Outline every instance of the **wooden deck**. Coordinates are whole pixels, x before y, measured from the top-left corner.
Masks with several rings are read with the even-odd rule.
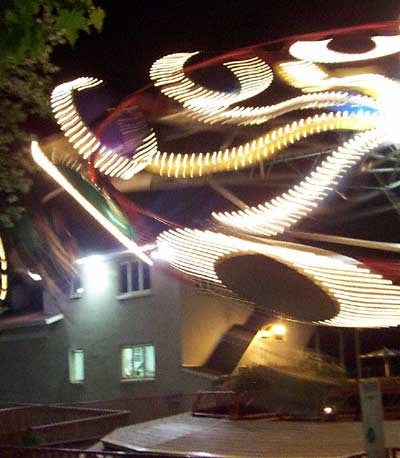
[[[364,450],[360,422],[329,423],[282,421],[270,421],[266,419],[250,420],[234,420],[199,417],[192,417],[190,412],[121,428],[103,438],[103,443],[126,450],[151,451],[177,454],[200,453],[233,457],[298,458],[335,458],[347,456]],[[400,447],[400,421],[387,421],[385,425],[386,447]]]

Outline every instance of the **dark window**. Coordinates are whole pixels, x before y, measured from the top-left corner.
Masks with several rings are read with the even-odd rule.
[[[139,261],[127,261],[129,262],[124,262],[119,265],[119,293],[122,294],[132,292],[149,291],[151,288],[151,278],[150,269],[148,265]]]
[[[130,274],[131,280],[130,291],[140,291],[138,290],[143,289],[145,288],[141,288],[140,281],[140,266],[139,262],[131,262],[130,265]]]
[[[150,266],[146,264],[143,264],[143,289],[151,289],[150,276]]]
[[[119,267],[119,291],[120,293],[124,293],[128,292],[128,282],[127,269],[128,265],[126,264],[121,264]]]

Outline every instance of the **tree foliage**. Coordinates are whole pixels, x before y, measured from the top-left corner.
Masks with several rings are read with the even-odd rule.
[[[46,118],[50,113],[48,100],[51,91],[53,76],[59,70],[51,61],[51,53],[57,45],[69,44],[73,46],[80,32],[90,33],[91,28],[101,31],[105,10],[94,5],[93,0],[3,0],[0,7],[0,194],[0,227],[12,227],[24,210],[21,200],[22,195],[29,191],[32,181],[30,177],[32,166],[29,159],[29,144],[33,136],[29,121],[34,117]]]
[[[25,58],[38,59],[43,53],[48,51],[48,47],[65,39],[70,45],[74,45],[78,37],[80,31],[88,33],[92,25],[97,31],[101,30],[105,13],[103,9],[94,5],[93,0],[4,0],[0,8],[1,18],[0,58],[2,62],[21,63]]]

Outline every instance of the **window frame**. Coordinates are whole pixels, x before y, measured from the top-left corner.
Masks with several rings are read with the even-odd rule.
[[[155,381],[157,376],[156,349],[154,343],[142,343],[138,344],[125,344],[120,346],[120,379],[121,383],[151,382]],[[143,349],[145,355],[145,347],[153,347],[154,359],[153,363],[154,365],[154,375],[152,376],[134,377],[136,376],[128,377],[123,377],[124,368],[123,355],[124,349],[132,349],[133,353],[135,348],[139,348]]]
[[[151,271],[150,266],[139,260],[133,259],[135,260],[129,259],[118,262],[118,270],[117,274],[118,278],[117,287],[118,288],[117,297],[119,300],[150,295],[152,291],[151,284]],[[138,274],[138,285],[139,289],[132,289],[132,266],[137,264]],[[127,292],[120,292],[121,286],[121,270],[122,266],[126,266],[126,276]],[[143,271],[148,268],[149,288],[144,289],[145,276]]]
[[[82,297],[84,291],[82,279],[82,273],[81,269],[78,269],[76,273],[70,279],[68,283],[69,291],[68,290],[69,295],[69,299],[78,299]],[[74,286],[79,285],[78,288]],[[81,291],[80,292],[77,290],[81,289]]]
[[[83,349],[79,348],[77,349],[73,349],[69,350],[68,355],[68,370],[69,382],[72,384],[76,385],[80,385],[84,384],[85,380],[85,352]],[[82,355],[82,370],[83,378],[81,379],[76,379],[72,377],[73,373],[76,372],[74,365],[75,364],[74,359],[77,354]]]

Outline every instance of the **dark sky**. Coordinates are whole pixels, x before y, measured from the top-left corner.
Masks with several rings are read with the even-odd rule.
[[[261,42],[294,34],[322,31],[327,29],[395,19],[400,16],[400,3],[396,0],[355,0],[351,1],[313,0],[269,0],[264,2],[254,1],[219,1],[211,2],[171,1],[162,2],[138,1],[109,1],[97,2],[103,5],[107,13],[102,33],[97,35],[94,31],[90,37],[82,36],[73,49],[63,48],[56,53],[56,60],[62,65],[62,71],[59,76],[60,80],[90,74],[120,85],[129,91],[133,91],[148,82],[148,71],[152,63],[158,58],[166,54],[174,52],[199,50],[218,53]]]

